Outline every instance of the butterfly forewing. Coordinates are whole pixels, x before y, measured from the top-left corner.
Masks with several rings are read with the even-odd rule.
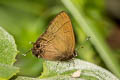
[[[43,47],[38,49],[39,50],[41,49],[42,52],[41,53],[38,51],[39,53],[37,55],[39,56],[40,54],[40,57],[50,60],[67,60],[72,58],[74,54],[74,50],[75,44],[74,35],[71,22],[69,17],[68,16],[65,12],[62,12],[56,16],[49,26],[45,33],[44,32],[36,42],[34,46],[35,48],[36,46],[36,44],[43,46]],[[35,50],[34,52],[34,47],[33,49],[33,53],[35,53],[36,54]]]

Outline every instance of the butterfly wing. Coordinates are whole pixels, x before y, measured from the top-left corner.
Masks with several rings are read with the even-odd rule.
[[[57,15],[51,23],[46,31],[40,38],[45,40],[40,42],[44,45],[45,45],[43,49],[44,52],[41,55],[41,57],[49,60],[67,60],[72,58],[74,54],[75,41],[74,36],[74,35],[71,22],[69,17],[65,12],[61,12],[61,13]],[[46,40],[48,41],[45,41]],[[43,42],[45,43],[42,43]]]

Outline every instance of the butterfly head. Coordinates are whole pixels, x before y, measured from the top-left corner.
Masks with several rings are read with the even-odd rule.
[[[41,55],[43,52],[41,45],[37,43],[34,43],[33,46],[32,51],[33,55],[34,55],[39,58],[41,57]]]

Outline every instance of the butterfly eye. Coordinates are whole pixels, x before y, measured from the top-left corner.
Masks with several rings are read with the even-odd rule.
[[[41,45],[36,45],[37,48],[41,47],[39,46]]]

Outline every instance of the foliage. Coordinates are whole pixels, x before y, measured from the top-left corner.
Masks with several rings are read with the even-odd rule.
[[[40,78],[36,78],[24,77],[20,76],[15,80],[75,80],[73,79],[78,80],[118,80],[115,76],[106,70],[93,64],[77,59],[75,59],[69,62],[65,62],[51,61],[45,61],[44,63],[44,67],[42,75],[41,74]],[[81,70],[80,78],[75,78],[70,75],[74,74],[72,73],[78,70]]]
[[[13,37],[9,34],[3,29],[2,28],[1,26],[0,29],[0,79],[6,80],[9,79],[18,72],[18,68],[13,66],[14,61],[15,63],[15,58],[17,54],[18,51],[17,51],[15,42]]]
[[[29,0],[31,1],[25,0],[1,0],[0,3],[0,25],[8,31],[7,33],[5,30],[0,27],[0,75],[0,79],[8,79],[12,77],[14,80],[14,75],[17,80],[44,80],[44,79],[32,78],[35,77],[41,76],[41,72],[43,77],[44,78],[52,79],[58,77],[59,77],[63,79],[71,79],[70,73],[71,75],[74,71],[74,70],[71,72],[67,71],[63,74],[67,74],[67,76],[61,75],[56,75],[60,73],[52,73],[47,70],[51,70],[47,65],[51,67],[55,67],[57,65],[50,65],[52,64],[57,62],[53,62],[45,61],[41,59],[37,59],[37,58],[33,56],[31,52],[25,56],[23,56],[23,54],[33,47],[32,46],[29,42],[35,42],[40,35],[44,32],[48,25],[51,20],[57,14],[62,11],[66,11],[69,15],[72,21],[76,39],[76,49],[78,54],[77,58],[91,62],[105,68],[113,73],[117,76],[119,77],[120,75],[120,67],[119,63],[117,63],[120,59],[120,57],[119,52],[114,51],[110,49],[106,41],[107,35],[108,35],[112,25],[113,26],[114,26],[113,22],[109,20],[105,13],[105,1],[103,0],[95,0],[91,1],[87,0],[60,0],[62,1],[56,0],[51,1],[47,0]],[[68,64],[63,62],[58,63],[58,67],[60,66],[59,64],[65,65]],[[91,36],[90,40],[86,40],[88,36]],[[86,77],[83,76],[82,78],[90,79],[88,76]],[[97,73],[92,73],[88,71],[88,74],[95,74]],[[77,49],[82,46],[85,48],[83,48]],[[15,37],[14,38],[10,35],[11,34]],[[107,71],[106,74],[111,73]],[[17,52],[16,44],[18,48]],[[68,65],[66,68],[70,69],[69,68]],[[1,73],[5,72],[6,73],[2,74]],[[19,54],[16,53],[18,53],[19,50]],[[20,70],[17,69],[20,68]],[[110,76],[111,77],[115,75]],[[16,56],[16,61],[15,59]]]

